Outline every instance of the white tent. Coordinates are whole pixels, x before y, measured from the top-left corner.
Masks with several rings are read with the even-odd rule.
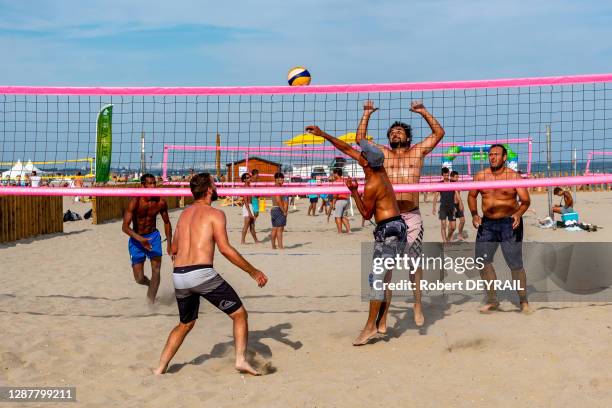
[[[27,173],[28,176],[35,170],[39,175],[44,173],[44,172],[35,167],[31,161],[31,160],[24,166],[20,160],[18,160],[11,169],[6,171],[2,172],[2,179],[6,178],[15,179],[19,176],[23,179]]]
[[[29,160],[25,167],[26,173],[31,173],[34,171],[36,171],[39,175],[45,172],[41,170],[34,166],[31,160]]]

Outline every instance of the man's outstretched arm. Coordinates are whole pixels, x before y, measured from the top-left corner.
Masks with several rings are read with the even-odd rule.
[[[350,145],[343,141],[330,135],[323,131],[317,126],[311,125],[306,127],[306,131],[311,134],[322,137],[334,145],[339,150],[355,160],[362,166],[366,166],[367,162],[360,152],[354,149]]]
[[[442,139],[446,132],[438,121],[424,106],[422,102],[418,101],[413,101],[410,110],[421,115],[428,124],[432,131],[432,133],[426,137],[423,141],[415,145],[415,147],[420,153],[422,157],[430,153]]]
[[[229,261],[247,273],[257,282],[258,286],[263,287],[267,282],[267,277],[263,272],[257,269],[244,258],[229,242],[227,234],[225,213],[221,212],[219,215],[215,215],[212,219],[213,231],[213,236],[218,248],[222,255],[226,257]]]
[[[367,140],[367,130],[370,118],[372,114],[378,110],[378,108],[376,108],[371,100],[367,100],[364,104],[363,110],[363,114],[358,126],[356,134],[356,143],[359,144],[361,140],[365,140],[371,144],[376,146],[379,148],[385,148],[385,146],[380,145]]]

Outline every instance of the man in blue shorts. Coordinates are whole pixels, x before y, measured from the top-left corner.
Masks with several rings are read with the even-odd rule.
[[[128,245],[135,282],[148,287],[147,296],[150,302],[154,303],[160,283],[160,274],[162,254],[161,236],[156,227],[157,215],[160,214],[164,223],[165,234],[167,241],[167,253],[171,256],[172,227],[169,219],[167,203],[162,197],[135,197],[130,200],[128,207],[124,213],[122,231],[130,237]],[[156,178],[151,174],[144,174],[141,178],[142,188],[156,188]],[[151,263],[151,280],[144,275],[144,264],[147,257]]]

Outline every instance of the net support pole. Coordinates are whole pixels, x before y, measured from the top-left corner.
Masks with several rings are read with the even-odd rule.
[[[215,154],[216,174],[217,178],[221,178],[221,164],[220,139],[220,135],[218,132],[216,135],[216,150]]]
[[[164,146],[163,158],[162,165],[162,177],[164,181],[167,181],[168,179],[167,168],[168,170],[168,146]]]
[[[142,132],[141,133],[141,158],[140,169],[141,175],[145,174],[146,172],[146,166],[145,145],[145,135],[144,131]]]
[[[575,148],[574,147],[572,164],[573,164],[572,176],[577,176],[577,149]],[[574,204],[576,203],[577,193],[576,185],[574,185],[573,187],[572,185],[573,195],[573,200]]]
[[[547,156],[547,178],[552,178],[551,171],[551,157],[552,153],[551,148],[551,129],[549,125],[546,126],[546,134]],[[553,219],[552,202],[552,187],[548,186],[547,190],[548,200],[548,213],[550,218]]]

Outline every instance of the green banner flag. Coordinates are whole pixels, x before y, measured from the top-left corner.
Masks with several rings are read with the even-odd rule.
[[[112,111],[113,105],[105,105],[98,114],[97,121],[97,139],[96,162],[96,182],[107,182],[109,179],[111,163],[112,145]]]

